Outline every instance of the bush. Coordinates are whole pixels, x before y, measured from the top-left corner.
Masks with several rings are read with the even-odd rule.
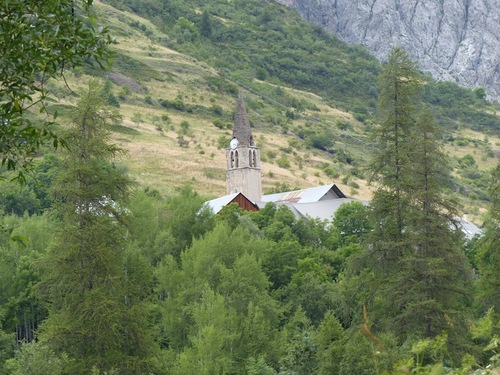
[[[330,166],[325,168],[324,167],[323,171],[325,174],[327,176],[331,178],[338,178],[340,175],[339,171],[334,167],[332,166]]]
[[[149,95],[148,94],[145,98],[145,103],[150,105],[154,105],[154,102],[151,96]]]
[[[462,169],[466,169],[476,165],[476,162],[473,156],[469,154],[467,154],[458,160],[458,162],[459,164]]]
[[[219,129],[224,129],[225,127],[225,125],[223,121],[219,119],[216,119],[212,121],[213,125]]]
[[[212,105],[211,109],[213,113],[217,116],[221,117],[223,114],[223,110],[221,106],[217,105]]]
[[[266,155],[269,159],[275,159],[277,155],[276,152],[272,151],[268,151],[267,150]]]
[[[307,138],[308,143],[313,147],[324,151],[329,151],[329,150],[333,145],[333,140],[329,137],[324,134],[314,134]]]
[[[300,150],[302,147],[301,143],[296,139],[289,139],[288,142],[289,146],[295,149]]]
[[[263,81],[266,80],[268,74],[266,70],[264,68],[260,67],[258,67],[256,71],[256,78]]]
[[[229,144],[231,139],[226,135],[222,135],[218,138],[217,143],[217,149],[223,149],[227,148]]]
[[[283,156],[278,159],[277,158],[277,163],[279,167],[287,169],[288,168],[290,168],[290,163],[287,157]]]
[[[160,99],[159,104],[163,107],[167,109],[173,109],[182,112],[187,112],[189,113],[193,112],[193,107],[190,105],[184,103],[182,99],[177,98],[172,100],[164,99]]]
[[[335,126],[336,124],[336,127],[343,131],[350,130],[352,129],[352,125],[348,122],[339,120],[337,120]]]

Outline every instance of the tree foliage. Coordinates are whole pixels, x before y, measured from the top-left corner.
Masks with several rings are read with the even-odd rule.
[[[377,135],[379,150],[371,166],[379,186],[371,203],[374,230],[368,238],[369,245],[366,254],[373,263],[369,263],[375,275],[372,299],[369,306],[380,329],[392,331],[402,339],[411,334],[420,337],[435,337],[444,331],[448,332],[449,347],[457,346],[461,335],[470,295],[467,266],[460,245],[460,236],[452,229],[456,210],[446,191],[446,160],[439,141],[436,122],[429,111],[417,109],[419,77],[415,66],[403,50],[395,48],[390,55],[380,79],[380,95],[379,112],[382,120]]]
[[[0,32],[5,36],[0,42],[1,67],[0,72],[0,122],[0,160],[10,170],[27,165],[36,153],[42,144],[49,142],[56,146],[62,141],[54,131],[50,117],[46,120],[33,119],[28,113],[30,108],[46,114],[45,100],[49,97],[46,85],[49,79],[62,77],[65,71],[84,64],[91,60],[102,63],[106,57],[106,46],[111,40],[106,30],[97,26],[91,12],[92,0],[57,0],[39,1],[35,0],[21,1],[3,1],[0,7]]]
[[[498,163],[492,174],[492,178],[489,191],[491,199],[491,204],[485,225],[485,234],[477,243],[478,249],[476,257],[481,277],[478,281],[478,295],[483,311],[493,307],[497,318],[500,312],[500,274],[499,270],[500,260],[500,163]]]
[[[469,371],[474,366],[497,365],[498,324],[493,310],[473,325],[468,323],[468,276],[459,236],[450,229],[456,209],[447,196],[447,168],[433,116],[421,108],[418,94],[424,81],[403,51],[396,49],[386,65],[377,90],[373,80],[380,67],[360,48],[346,46],[317,27],[303,28],[296,17],[271,2],[267,8],[257,1],[207,2],[196,0],[146,1],[122,0],[132,8],[154,15],[165,31],[173,30],[170,46],[203,58],[220,69],[233,69],[234,76],[250,83],[255,75],[277,84],[274,95],[300,113],[308,104],[286,95],[279,85],[285,83],[317,90],[339,100],[352,101],[356,95],[372,101],[379,90],[381,123],[376,138],[381,148],[371,167],[379,189],[370,208],[359,203],[343,204],[331,223],[307,218],[296,219],[290,209],[269,204],[257,213],[246,213],[232,205],[215,217],[203,205],[204,198],[188,187],[166,198],[148,188],[129,197],[130,183],[114,160],[121,150],[110,142],[108,127],[120,118],[102,105],[102,92],[110,102],[109,84],[103,91],[93,83],[69,117],[68,148],[61,160],[48,155],[33,167],[45,185],[28,184],[23,187],[1,186],[0,209],[13,214],[4,220],[12,237],[0,235],[0,372],[11,374],[111,374],[146,373],[169,374],[319,374],[432,373],[447,367],[448,373]],[[41,124],[29,118],[29,107],[44,111],[45,83],[70,68],[104,55],[107,34],[96,31],[89,15],[91,1],[61,1],[10,3],[14,12],[0,21],[2,30],[24,30],[0,42],[11,54],[16,53],[13,46],[21,40],[23,66],[5,65],[5,90],[1,92],[6,129],[12,147],[23,146],[4,161],[10,169],[27,161],[43,140],[57,140],[47,121]],[[497,167],[491,193],[493,203],[484,241],[478,241],[478,298],[481,312],[498,305]],[[451,85],[439,85],[443,96],[430,99],[448,104],[455,92]],[[454,370],[466,344],[477,357],[465,356],[462,368]],[[305,140],[331,149],[331,139],[317,143],[313,133],[304,133]],[[474,168],[474,158],[463,158],[464,170]],[[189,111],[192,106],[177,100],[175,108]],[[72,14],[71,5],[83,5]],[[329,129],[321,128],[325,135],[332,135]],[[50,209],[51,215],[36,216]],[[226,91],[236,86],[225,83]]]
[[[155,348],[147,333],[147,310],[144,303],[151,280],[147,264],[141,261],[139,255],[127,255],[124,224],[128,212],[124,207],[131,182],[111,162],[120,150],[110,142],[110,133],[106,128],[116,120],[116,116],[103,107],[100,88],[96,82],[91,82],[88,92],[84,93],[72,114],[72,124],[66,136],[72,146],[65,156],[62,170],[55,182],[53,193],[55,197],[59,221],[55,240],[43,262],[43,275],[39,289],[49,302],[49,315],[41,330],[40,340],[60,356],[64,353],[73,361],[70,367],[73,374],[87,373],[94,367],[107,371],[120,368],[123,373],[132,373],[144,368],[149,352]]]

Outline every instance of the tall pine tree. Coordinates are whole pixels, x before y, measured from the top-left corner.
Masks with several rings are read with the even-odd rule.
[[[376,140],[379,145],[379,151],[374,157],[370,167],[372,174],[372,179],[378,182],[378,189],[373,197],[372,206],[374,217],[374,235],[372,240],[381,260],[379,266],[392,268],[402,254],[405,246],[405,229],[408,213],[406,209],[409,203],[407,193],[410,183],[408,176],[410,161],[407,149],[411,131],[414,126],[417,100],[420,87],[420,83],[416,67],[404,50],[396,47],[390,55],[379,80],[380,91],[378,108],[381,124],[376,133]]]
[[[369,308],[373,311],[372,315],[378,329],[394,331],[402,340],[409,335],[420,337],[432,337],[445,331],[451,332],[456,330],[468,300],[467,280],[468,276],[465,258],[461,252],[459,235],[452,228],[455,209],[446,190],[446,161],[440,145],[436,122],[428,110],[421,111],[418,104],[420,81],[417,69],[404,50],[396,47],[388,57],[379,81],[380,89],[379,111],[381,123],[376,136],[380,148],[371,165],[374,179],[379,185],[371,204],[374,231],[369,236],[367,253],[374,276]]]
[[[411,161],[408,168],[409,188],[407,192],[409,205],[406,209],[409,214],[406,227],[408,243],[399,261],[397,275],[395,281],[393,302],[397,304],[399,312],[395,321],[397,326],[427,337],[433,337],[446,331],[451,335],[456,333],[459,328],[465,328],[464,313],[469,302],[469,279],[466,260],[462,248],[462,234],[455,221],[458,214],[454,203],[446,189],[449,175],[436,121],[430,111],[424,108],[418,115],[410,137],[411,141],[406,148]]]
[[[127,211],[123,206],[129,191],[131,181],[111,162],[120,150],[110,143],[110,134],[106,127],[116,120],[116,116],[104,108],[97,82],[92,82],[88,90],[81,98],[71,117],[72,123],[66,138],[70,147],[65,157],[63,169],[55,183],[56,212],[59,218],[59,226],[54,244],[49,250],[43,265],[45,271],[39,288],[48,300],[49,315],[41,330],[40,340],[58,353],[66,353],[74,362],[69,374],[89,374],[92,368],[105,371],[116,369],[122,374],[139,373],[144,369],[149,352],[154,346],[148,338],[144,307],[144,293],[138,282],[146,282],[149,278],[144,266],[136,256],[128,256],[125,241],[126,228],[124,224]],[[151,290],[151,286],[144,285],[145,290]]]
[[[483,237],[479,242],[479,250],[477,256],[480,276],[478,282],[478,289],[479,301],[484,310],[494,307],[496,318],[500,318],[500,161],[493,172],[491,185],[489,190],[491,201],[491,205],[485,225],[485,232]]]

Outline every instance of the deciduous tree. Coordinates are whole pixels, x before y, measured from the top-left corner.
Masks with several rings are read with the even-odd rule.
[[[34,106],[38,112],[46,112],[45,100],[48,94],[46,83],[51,79],[63,76],[64,72],[92,60],[102,64],[106,57],[106,46],[111,41],[106,29],[98,26],[91,12],[92,0],[16,0],[2,2],[0,6],[0,30],[3,36],[0,42],[1,65],[0,70],[0,153],[1,162],[10,170],[27,165],[42,144],[48,142],[58,145],[60,140],[51,126],[52,122],[50,116],[46,121],[32,120],[25,112]]]

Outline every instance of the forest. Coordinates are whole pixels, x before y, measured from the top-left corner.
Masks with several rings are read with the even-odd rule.
[[[0,75],[2,126],[0,132],[1,182],[0,209],[0,374],[18,375],[75,374],[245,374],[252,375],[353,374],[497,374],[500,367],[500,301],[500,162],[491,172],[488,191],[489,206],[482,235],[468,240],[457,226],[458,207],[449,193],[450,175],[435,115],[425,103],[426,87],[416,65],[403,50],[395,47],[381,68],[377,83],[377,122],[373,136],[377,146],[367,172],[375,189],[369,206],[354,202],[342,205],[330,222],[296,217],[287,208],[269,204],[258,212],[244,212],[232,204],[215,216],[203,203],[207,200],[194,185],[178,189],[177,193],[165,196],[154,189],[134,182],[117,162],[124,152],[113,139],[110,129],[121,121],[119,111],[107,104],[105,84],[93,78],[78,96],[77,105],[69,110],[61,127],[58,119],[46,115],[46,81],[61,76],[61,67],[79,67],[93,60],[105,65],[107,44],[111,43],[108,32],[72,16],[74,0],[41,3],[33,1],[1,8],[0,29],[13,31],[2,46],[6,61]],[[32,43],[32,55],[24,55],[18,37]],[[89,11],[92,0],[80,1],[81,12]]]

